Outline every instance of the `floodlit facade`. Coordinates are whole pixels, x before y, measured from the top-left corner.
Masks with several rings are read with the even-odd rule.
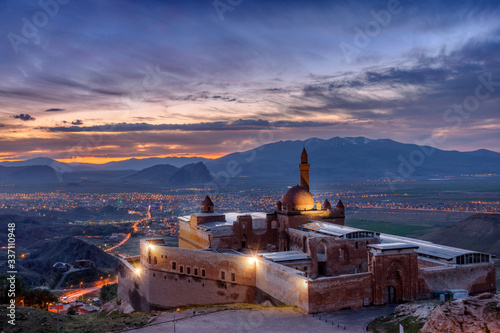
[[[272,213],[249,212],[245,213],[217,213],[215,205],[208,196],[202,202],[200,212],[179,218],[180,235],[178,248],[166,246],[162,239],[142,239],[140,245],[140,268],[136,270],[124,260],[119,267],[119,298],[129,301],[135,310],[166,309],[190,305],[270,301],[274,304],[286,304],[295,305],[304,312],[313,313],[429,298],[436,292],[451,289],[465,289],[471,294],[496,290],[494,257],[489,254],[444,246],[424,241],[344,226],[345,208],[340,200],[333,208],[327,199],[323,204],[316,202],[309,191],[309,167],[306,149],[301,154],[300,173],[300,184],[289,189]]]

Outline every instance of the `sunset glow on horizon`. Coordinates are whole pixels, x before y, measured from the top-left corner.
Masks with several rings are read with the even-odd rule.
[[[465,151],[484,149],[500,152],[500,121],[497,108],[500,97],[500,3],[493,1],[464,2],[366,1],[361,2],[243,1],[221,13],[210,1],[173,2],[128,0],[120,3],[89,1],[57,3],[50,13],[35,1],[22,0],[3,4],[1,25],[4,32],[0,50],[0,70],[3,79],[0,83],[0,161],[15,161],[39,157],[49,157],[61,162],[97,163],[154,157],[198,157],[215,158],[280,140],[363,136],[372,139],[390,139],[406,143],[425,143],[441,149]],[[34,17],[47,17],[44,22],[33,21]]]

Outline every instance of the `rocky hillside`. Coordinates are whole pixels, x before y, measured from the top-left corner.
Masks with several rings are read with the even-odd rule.
[[[152,167],[144,169],[127,177],[123,178],[124,181],[132,183],[137,183],[148,184],[152,183],[170,186],[181,186],[193,184],[204,184],[209,182],[213,179],[209,171],[203,162],[194,163],[185,165],[180,168],[167,164],[161,165],[156,165]]]
[[[456,225],[433,232],[422,237],[423,239],[440,244],[462,248],[495,254],[500,259],[500,214],[476,214],[463,220]]]
[[[478,296],[447,302],[435,308],[427,318],[426,322],[421,332],[423,333],[442,332],[500,332],[500,295],[495,295],[486,293]]]
[[[44,165],[33,165],[35,166],[11,167],[6,167],[0,166],[0,183],[14,184],[21,183],[52,183],[60,181],[60,177],[54,169],[48,166]]]
[[[60,262],[74,264],[75,260],[84,259],[92,260],[97,268],[106,270],[117,267],[117,259],[98,248],[83,241],[72,237],[66,237],[56,240],[47,242],[37,250],[30,254],[29,258],[21,261],[22,265],[28,270],[43,275],[51,274],[53,264]]]
[[[379,317],[372,321],[368,326],[367,332],[376,332],[380,333],[391,332],[399,332],[399,324],[403,326],[405,332],[419,332],[424,333],[447,332],[486,332],[500,332],[500,295],[488,293],[484,293],[477,296],[471,296],[467,298],[441,303],[434,300],[422,300],[399,305],[395,308],[394,313],[387,316]]]

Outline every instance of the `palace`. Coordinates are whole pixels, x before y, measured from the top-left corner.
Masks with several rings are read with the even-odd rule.
[[[345,208],[341,200],[333,207],[327,199],[323,204],[316,202],[310,192],[308,155],[304,147],[301,155],[300,172],[300,184],[289,189],[271,213],[252,212],[244,213],[217,213],[215,205],[208,195],[202,202],[200,212],[178,218],[180,231],[178,248],[166,246],[163,239],[143,239],[140,243],[140,268],[136,270],[123,259],[119,267],[119,298],[127,301],[137,310],[167,309],[190,305],[221,304],[243,302],[251,303],[269,301],[274,304],[295,305],[305,313],[313,313],[429,298],[436,292],[451,289],[466,289],[471,294],[496,290],[494,255],[440,245],[424,241],[344,226]]]

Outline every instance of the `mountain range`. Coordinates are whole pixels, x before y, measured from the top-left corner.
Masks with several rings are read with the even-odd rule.
[[[302,141],[282,141],[266,144],[244,152],[237,152],[215,159],[209,159],[198,157],[177,157],[134,159],[102,164],[63,163],[47,158],[38,158],[22,161],[0,163],[0,182],[30,182],[77,181],[82,179],[99,181],[106,180],[132,184],[149,183],[177,186],[193,183],[209,183],[213,178],[238,177],[253,181],[286,180],[298,180],[298,165],[303,146],[307,149],[311,166],[311,182],[328,181],[346,181],[358,179],[390,178],[439,177],[478,174],[500,174],[500,153],[486,150],[478,150],[470,152],[448,151],[430,147],[401,143],[388,139],[372,140],[364,137],[346,138],[335,137],[326,140],[315,138]]]
[[[210,182],[213,179],[209,171],[203,162],[198,162],[185,165],[179,168],[168,164],[162,164],[153,166],[132,174],[126,177],[122,178],[125,181],[133,183],[148,183],[178,186],[193,184],[202,184]]]

